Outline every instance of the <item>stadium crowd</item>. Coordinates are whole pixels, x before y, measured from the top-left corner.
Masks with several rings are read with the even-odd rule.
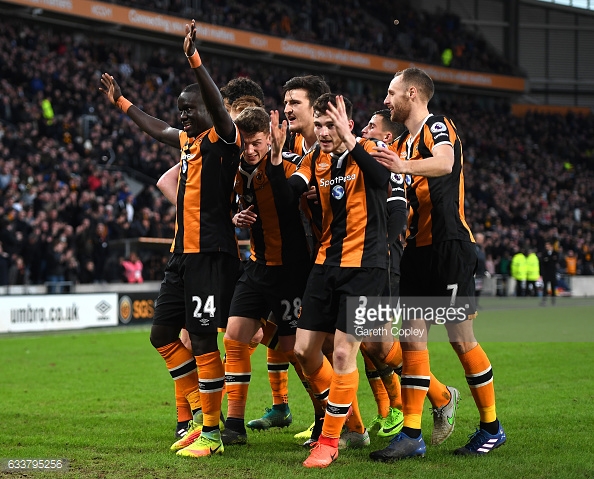
[[[383,56],[400,58],[466,70],[505,74],[518,74],[518,69],[514,67],[482,38],[480,34],[464,26],[457,15],[445,12],[430,13],[412,7],[409,2],[399,2],[396,11],[393,2],[386,0],[374,1],[372,10],[357,0],[346,0],[340,3],[306,1],[293,4],[278,1],[268,2],[257,0],[214,2],[174,0],[156,0],[139,2],[134,0],[111,0],[112,3],[190,18],[206,23],[256,32],[291,39],[365,53],[381,52]],[[396,28],[393,23],[394,18],[400,21]]]
[[[116,75],[125,94],[139,107],[173,125],[180,123],[175,99],[184,86],[194,81],[181,52],[157,47],[146,61],[136,61],[131,48],[121,43],[14,20],[0,20],[0,285],[66,280],[76,282],[122,281],[121,251],[113,247],[114,241],[142,236],[172,238],[175,210],[153,186],[157,178],[179,160],[179,151],[160,144],[140,132],[125,115],[106,105],[98,90],[101,72],[109,71]],[[490,262],[497,267],[521,248],[541,251],[546,238],[554,241],[559,252],[561,269],[570,250],[578,259],[576,273],[593,275],[592,238],[594,140],[586,133],[594,129],[594,117],[529,114],[524,117],[511,116],[507,101],[440,95],[435,97],[430,107],[436,114],[446,110],[461,128],[466,162],[466,215],[473,231],[485,233],[485,251]],[[281,108],[281,86],[289,77],[307,72],[297,69],[245,63],[205,54],[203,58],[219,87],[235,76],[250,76],[265,90],[267,108]],[[347,93],[354,102],[356,129],[360,131],[373,111],[381,108],[387,82],[357,82],[337,76],[326,79],[334,91]],[[161,280],[164,255],[144,255],[144,280]],[[133,195],[126,180],[128,172],[139,171],[151,179],[140,193]]]

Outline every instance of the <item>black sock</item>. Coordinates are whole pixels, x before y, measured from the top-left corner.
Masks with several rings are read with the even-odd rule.
[[[312,431],[311,439],[317,441],[322,432],[324,417],[322,416],[321,418],[317,417],[315,418],[315,422],[314,427]]]
[[[245,424],[243,418],[239,418],[227,417],[226,421],[225,422],[225,428],[228,428],[236,432],[238,432],[242,434],[246,434]]]
[[[187,429],[189,421],[190,420],[185,420],[187,421],[178,421],[177,424],[177,429],[175,430],[179,430],[183,428]]]
[[[417,429],[408,427],[403,427],[401,432],[405,434],[409,437],[415,439],[419,438],[421,435],[421,429]]]
[[[489,434],[494,435],[498,433],[500,425],[498,420],[496,419],[495,421],[488,423],[480,422],[480,428],[486,430]]]

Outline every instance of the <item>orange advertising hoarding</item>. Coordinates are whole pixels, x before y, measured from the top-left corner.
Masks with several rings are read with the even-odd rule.
[[[425,70],[436,81],[474,87],[523,92],[526,86],[524,78],[458,70],[442,67],[344,50],[296,41],[197,22],[197,36],[200,40],[279,55],[366,70],[376,71],[390,74],[414,65]],[[187,19],[90,0],[3,0],[10,3],[48,10],[70,15],[178,36],[184,36]]]

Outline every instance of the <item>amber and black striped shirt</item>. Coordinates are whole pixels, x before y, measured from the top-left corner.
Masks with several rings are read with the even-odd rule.
[[[254,205],[253,212],[257,214],[257,220],[251,225],[250,234],[250,260],[270,266],[285,265],[293,263],[307,263],[309,255],[302,223],[296,202],[284,202],[279,198],[277,185],[270,178],[270,152],[256,165],[250,165],[242,161],[236,179],[235,188],[244,209]],[[290,177],[298,167],[288,159],[284,159],[282,165],[286,178]]]
[[[350,153],[346,150],[340,157],[314,150],[305,156],[299,168],[289,181],[295,187],[299,177],[306,182],[301,191],[309,185],[316,185],[318,192],[322,213],[322,229],[320,247],[314,263],[344,267],[375,267],[386,268],[388,263],[387,244],[386,208],[388,189],[389,172],[375,161],[369,154],[376,145],[374,141],[361,139]],[[318,158],[311,162],[315,154]]]
[[[232,219],[232,211],[235,197],[233,189],[240,158],[241,137],[236,129],[236,142],[228,144],[218,136],[213,127],[195,138],[189,137],[184,131],[180,131],[181,164],[178,182],[175,236],[171,249],[172,253],[190,253],[223,252],[238,256],[239,252]]]
[[[464,185],[462,145],[455,126],[451,120],[443,116],[429,115],[415,138],[406,130],[391,147],[403,160],[414,161],[434,156],[431,150],[438,145],[449,144],[454,148],[454,162],[451,174],[433,178],[405,175],[407,196],[410,206],[406,243],[407,247],[424,246],[448,240],[475,241],[465,218],[464,211]]]

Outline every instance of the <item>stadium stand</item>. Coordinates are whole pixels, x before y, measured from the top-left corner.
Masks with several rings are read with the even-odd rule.
[[[218,2],[196,2],[177,0],[157,0],[146,2],[116,0],[111,3],[150,10],[195,19],[202,22],[256,32],[344,49],[367,53],[381,52],[384,56],[405,59],[468,70],[504,74],[519,74],[518,70],[493,49],[478,33],[463,26],[458,16],[445,12],[434,14],[413,8],[409,2],[399,2],[396,9],[393,1],[381,0],[373,3],[373,8],[368,8],[357,0],[345,0],[339,3],[306,1],[290,4],[278,1],[268,2],[257,0]],[[396,29],[392,21],[399,18],[399,24]]]
[[[116,73],[125,94],[144,110],[175,125],[179,121],[175,100],[182,87],[194,80],[180,49],[154,48],[151,56],[139,61],[129,45],[107,38],[90,38],[86,33],[4,18],[0,23],[0,282],[42,284],[50,279],[74,283],[122,281],[119,257],[125,256],[118,242],[135,237],[172,238],[175,209],[155,189],[156,178],[179,160],[179,153],[143,135],[122,115],[107,105],[98,91],[100,74],[106,70]],[[443,93],[432,101],[433,112],[446,111],[462,127],[466,161],[467,217],[474,231],[486,233],[485,250],[496,265],[528,243],[540,250],[545,238],[555,239],[562,258],[571,249],[577,257],[577,274],[592,274],[592,217],[594,201],[594,139],[586,133],[594,130],[594,116],[528,114],[512,117],[507,100],[484,97],[464,97]],[[238,75],[249,76],[263,85],[267,108],[280,108],[282,83],[292,76],[304,73],[301,69],[254,64],[204,54],[204,60],[219,86]],[[357,128],[363,127],[371,112],[380,108],[387,83],[366,81],[364,88],[337,74],[328,80],[333,89],[350,95],[355,105]],[[144,266],[144,280],[161,280],[164,255],[148,249],[140,251]]]

